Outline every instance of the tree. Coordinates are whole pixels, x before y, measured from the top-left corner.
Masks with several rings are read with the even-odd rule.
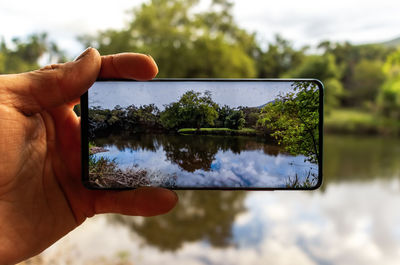
[[[159,66],[159,77],[256,77],[256,67],[252,58],[257,51],[257,45],[254,34],[249,34],[235,23],[232,14],[232,4],[226,0],[215,0],[211,2],[207,11],[199,12],[194,10],[199,1],[195,0],[152,0],[132,10],[132,18],[124,30],[108,30],[100,32],[93,36],[83,36],[79,38],[84,45],[95,47],[103,54],[108,54],[120,52],[140,52],[152,55]]]
[[[243,111],[239,110],[232,110],[232,111],[229,116],[226,117],[225,123],[225,127],[232,129],[241,129],[244,127],[245,121]]]
[[[17,38],[12,39],[12,48],[8,47],[4,39],[0,43],[0,74],[13,73],[17,73],[29,71],[39,68],[39,59],[44,58],[42,57],[48,55],[48,63],[61,62],[66,60],[64,53],[58,47],[54,42],[48,40],[48,37],[46,33],[30,34],[25,39]]]
[[[293,82],[293,92],[289,92],[284,95],[280,95],[277,100],[266,105],[262,110],[258,123],[262,126],[272,130],[272,136],[279,141],[277,142],[284,146],[285,150],[293,154],[302,154],[308,157],[311,162],[316,162],[320,164],[319,143],[319,90],[317,85],[312,82]]]
[[[257,57],[253,57],[257,60],[258,77],[263,78],[268,77],[272,78],[276,78],[280,77],[289,71],[298,67],[304,59],[305,56],[304,53],[308,48],[306,46],[299,50],[295,50],[292,45],[288,40],[283,39],[280,35],[276,35],[274,43],[269,43],[266,51],[260,51],[260,55]]]
[[[340,83],[341,77],[341,70],[335,62],[335,57],[331,54],[321,55],[311,55],[305,58],[302,64],[297,68],[288,73],[287,72],[287,77],[311,78],[315,78],[320,80],[324,83],[325,87],[326,103],[326,110],[330,110],[332,107],[336,107],[340,99],[344,94],[342,84]]]
[[[389,55],[384,65],[383,70],[387,78],[380,91],[377,99],[377,103],[381,113],[385,116],[396,119],[400,119],[400,49],[390,55]]]
[[[378,68],[377,64],[383,63],[388,55],[393,52],[393,48],[380,44],[353,45],[349,42],[339,43],[334,43],[327,41],[319,43],[319,47],[324,55],[333,55],[335,59],[335,62],[341,73],[339,80],[343,87],[344,93],[340,96],[342,105],[350,107],[358,107],[366,100],[358,100],[357,97],[364,96],[368,98],[371,93],[375,93],[379,87],[372,88],[372,84],[368,89],[368,95],[363,94],[363,89],[360,85],[359,87],[361,75],[368,78],[368,75],[363,73],[368,72],[372,73],[373,81],[372,82],[379,84],[381,74],[381,70]],[[365,62],[370,62],[368,67]],[[377,71],[373,73],[372,68]],[[327,94],[330,92],[327,89]]]
[[[379,61],[373,61],[365,59],[362,59],[359,63],[355,65],[351,88],[349,90],[349,97],[353,104],[360,106],[365,102],[373,102],[376,98],[380,88],[386,78],[382,70],[383,63]]]
[[[218,118],[218,114],[217,110],[218,106],[211,98],[211,93],[208,91],[204,92],[204,94],[202,97],[202,93],[190,90],[182,95],[178,102],[174,102],[167,105],[165,109],[161,114],[160,120],[164,127],[168,129],[174,129],[186,127],[195,128],[200,129],[201,126],[214,126],[214,121]]]

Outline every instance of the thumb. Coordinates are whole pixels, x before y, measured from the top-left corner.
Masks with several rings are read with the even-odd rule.
[[[7,76],[8,89],[16,95],[14,105],[26,114],[31,114],[39,112],[45,109],[53,108],[70,102],[80,97],[85,92],[86,92],[95,81],[99,73],[101,66],[101,58],[97,50],[93,48],[87,48],[75,61],[62,64],[55,64],[47,66],[39,70],[26,73]]]

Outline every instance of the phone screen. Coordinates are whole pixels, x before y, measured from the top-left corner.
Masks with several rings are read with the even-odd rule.
[[[81,99],[82,117],[82,133],[83,181],[86,186],[93,189],[129,189],[144,186],[154,186],[175,189],[246,189],[250,190],[303,189],[317,189],[322,183],[322,112],[323,93],[322,84],[316,80],[189,80],[156,79],[148,82],[126,81],[97,81]]]

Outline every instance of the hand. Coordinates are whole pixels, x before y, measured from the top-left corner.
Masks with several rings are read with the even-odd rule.
[[[36,71],[20,74],[0,76],[0,264],[13,264],[39,253],[82,223],[87,218],[99,213],[117,213],[131,215],[151,216],[168,212],[177,203],[177,195],[171,191],[159,188],[142,188],[130,191],[95,191],[85,189],[81,182],[80,127],[80,120],[73,111],[73,106],[79,102],[79,98],[93,83],[98,78],[130,78],[140,80],[152,79],[158,72],[157,66],[151,57],[141,54],[126,53],[101,57],[95,49],[89,48],[73,62],[48,66]]]

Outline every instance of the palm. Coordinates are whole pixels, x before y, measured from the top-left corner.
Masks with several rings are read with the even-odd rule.
[[[170,210],[176,203],[176,196],[169,191],[153,188],[140,189],[122,192],[90,191],[85,189],[81,183],[80,146],[80,121],[71,108],[82,93],[86,91],[99,75],[103,77],[149,79],[156,73],[150,69],[156,64],[143,55],[128,54],[117,57],[110,56],[102,59],[94,49],[89,49],[84,59],[63,65],[47,67],[43,70],[20,75],[0,76],[0,240],[0,264],[13,263],[29,257],[40,252],[94,214],[110,212],[146,216],[164,213]],[[133,64],[138,69],[130,69]]]

